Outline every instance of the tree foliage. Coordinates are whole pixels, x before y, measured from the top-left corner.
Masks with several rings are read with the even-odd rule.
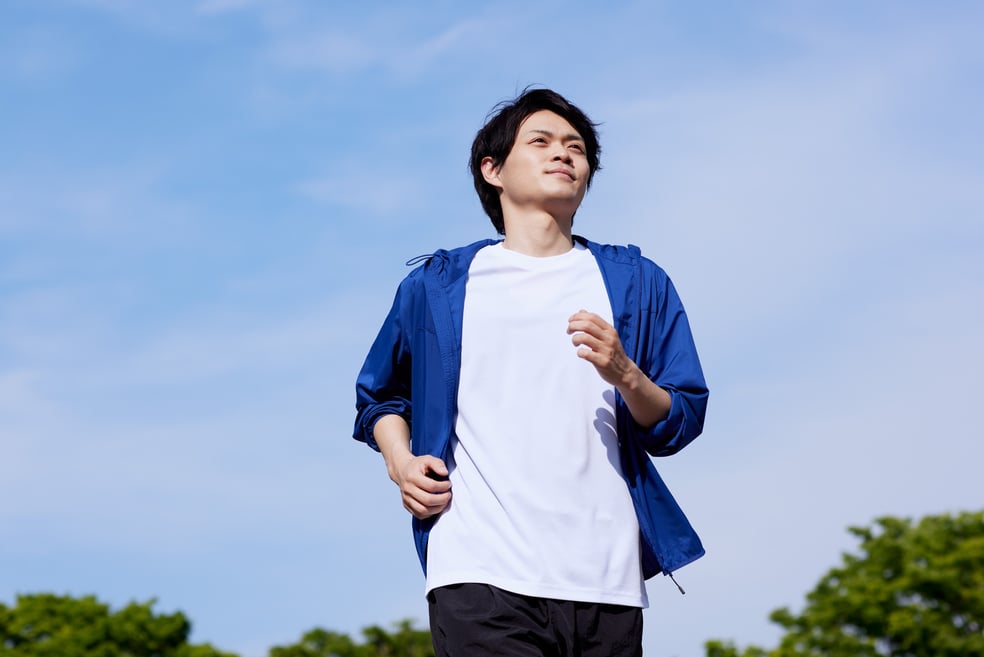
[[[434,657],[430,633],[426,630],[415,630],[409,621],[401,621],[395,625],[395,631],[391,633],[378,626],[371,626],[361,630],[365,641],[361,644],[357,644],[347,635],[316,628],[304,634],[297,644],[286,646],[276,646],[270,649],[270,657]]]
[[[156,601],[132,603],[114,612],[91,596],[79,598],[49,594],[19,595],[13,608],[0,604],[0,657],[235,657],[231,654],[221,652],[208,645],[192,645],[187,642],[192,625],[182,613],[155,614],[152,608]]]
[[[78,598],[48,594],[19,595],[14,606],[8,607],[0,603],[0,657],[236,657],[234,653],[223,652],[207,644],[194,645],[187,643],[192,624],[183,613],[158,614],[153,611],[154,602],[131,603],[115,612],[92,596]],[[270,648],[269,657],[434,657],[429,631],[414,629],[410,621],[401,621],[391,633],[376,625],[362,630],[364,641],[358,644],[347,635],[317,628],[306,633],[297,644]]]
[[[753,646],[740,651],[731,642],[711,641],[706,644],[706,657],[984,657],[984,511],[954,515],[927,516],[915,525],[911,520],[891,517],[878,518],[871,527],[853,527],[848,530],[860,540],[860,553],[843,555],[842,564],[828,572],[808,595],[805,609],[798,615],[783,607],[773,612],[769,618],[785,630],[778,647],[769,651]]]

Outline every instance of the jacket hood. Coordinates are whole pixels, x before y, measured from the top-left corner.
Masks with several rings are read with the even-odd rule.
[[[475,255],[480,249],[497,243],[502,240],[485,239],[477,241],[465,246],[449,250],[439,249],[430,254],[418,256],[406,262],[407,266],[413,266],[423,262],[419,270],[426,270],[443,283],[447,284],[466,274]]]

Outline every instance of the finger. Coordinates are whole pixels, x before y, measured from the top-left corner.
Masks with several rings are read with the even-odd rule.
[[[451,482],[447,479],[436,479],[428,476],[422,473],[416,473],[407,480],[411,487],[424,492],[424,493],[437,495],[447,493],[451,488]]]
[[[405,491],[405,499],[413,501],[419,507],[428,509],[443,508],[450,500],[451,494],[450,490],[440,493],[430,493],[420,489]]]
[[[416,517],[423,519],[437,514],[441,512],[447,507],[450,502],[451,496],[450,491],[441,495],[433,495],[422,493],[418,491],[417,496],[407,493],[404,494],[404,507]]]
[[[575,313],[569,318],[569,322],[575,320],[589,322],[604,328],[611,326],[606,320],[599,315],[582,309]]]
[[[427,479],[428,484],[427,489],[433,491],[438,491],[442,492],[450,488],[449,472],[443,461],[434,457],[427,457],[425,464],[424,475]],[[440,484],[435,488],[433,484]]]
[[[577,356],[597,367],[603,369],[608,367],[612,364],[612,359],[606,355],[592,350],[586,347],[582,347],[577,350]]]
[[[583,332],[598,336],[601,336],[609,334],[614,335],[614,329],[602,320],[600,323],[589,319],[579,318],[579,319],[570,320],[567,331],[569,334],[577,332]]]
[[[431,493],[443,493],[450,489],[451,485],[448,479],[449,472],[444,462],[439,458],[429,455],[423,455],[413,459],[406,477],[407,481],[415,487]]]
[[[579,347],[585,347],[599,353],[614,353],[614,346],[612,342],[604,340],[586,333],[581,332],[574,335],[571,339],[572,344]]]
[[[404,500],[404,508],[411,513],[415,518],[423,520],[440,512],[425,506],[421,505],[415,501],[411,500]]]
[[[576,317],[581,318],[590,318],[595,317],[600,318],[600,316],[595,313],[586,310],[582,308],[572,315],[571,318],[572,319]]]
[[[442,459],[429,455],[424,455],[420,457],[421,462],[428,472],[432,472],[442,477],[448,476],[449,472],[446,465]]]
[[[420,520],[423,520],[439,514],[445,510],[446,506],[439,508],[432,508],[426,507],[412,508],[405,505],[408,511],[416,518]]]

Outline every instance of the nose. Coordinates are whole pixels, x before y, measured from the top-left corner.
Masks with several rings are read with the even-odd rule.
[[[554,143],[553,148],[552,159],[555,161],[561,161],[569,164],[573,162],[573,159],[567,147],[562,142],[558,141]]]

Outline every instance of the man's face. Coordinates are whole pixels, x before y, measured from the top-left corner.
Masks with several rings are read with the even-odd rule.
[[[487,181],[503,191],[500,196],[504,213],[534,209],[546,210],[556,215],[573,215],[584,196],[590,174],[584,140],[564,118],[548,110],[541,110],[530,115],[520,125],[511,151],[498,169],[493,168],[490,157],[483,162],[483,172]]]

